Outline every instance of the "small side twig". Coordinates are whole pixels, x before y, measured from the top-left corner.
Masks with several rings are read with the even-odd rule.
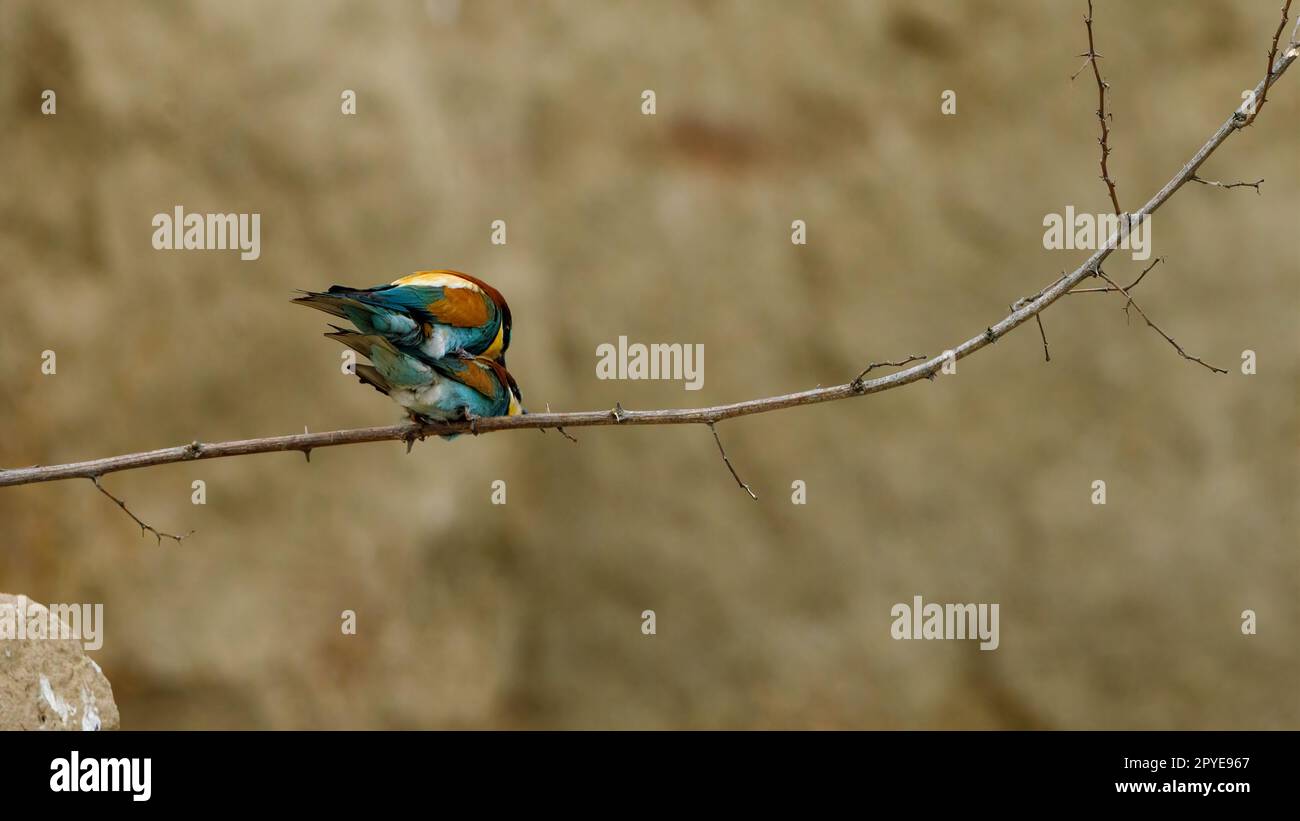
[[[1107,281],[1113,289],[1123,294],[1127,301],[1124,309],[1127,316],[1130,307],[1137,310],[1148,326],[1158,333],[1185,359],[1195,362],[1216,373],[1227,374],[1227,370],[1216,367],[1195,356],[1189,354],[1169,335],[1151,320],[1131,296],[1126,289],[1113,282],[1099,267],[1095,271],[1096,275]]]
[[[1040,313],[1035,315],[1035,316],[1040,332],[1045,357],[1045,361],[1050,363],[1051,362],[1048,343]]]
[[[181,536],[177,536],[172,534],[160,531],[143,521],[132,512],[123,500],[113,495],[103,487],[98,476],[90,476],[91,480],[97,489],[120,507],[142,530],[142,537],[148,532],[153,533],[159,545],[164,537],[180,543],[196,531],[192,530]]]
[[[1123,290],[1126,294],[1137,286],[1150,271],[1163,261],[1163,257],[1157,257],[1150,265],[1146,267],[1134,281]],[[1076,288],[1065,293],[1068,295],[1087,293],[1112,293],[1121,290],[1120,288],[1107,286],[1108,287],[1086,288]]]
[[[1218,181],[1213,181],[1207,180],[1194,175],[1188,181],[1199,183],[1207,186],[1216,187],[1223,189],[1229,189],[1241,187],[1247,187],[1254,188],[1257,194],[1261,194],[1260,187],[1264,181],[1263,177],[1255,182],[1250,182],[1240,181],[1232,183],[1225,183]]]
[[[1267,57],[1266,74],[1259,100],[1250,116],[1242,123],[1241,128],[1252,125],[1265,104],[1268,91],[1274,79],[1274,63],[1278,49],[1278,44],[1288,19],[1291,0],[1284,0],[1281,10],[1281,18],[1277,29],[1272,39],[1270,50]],[[1292,40],[1293,44],[1295,36],[1293,32]]]
[[[1039,330],[1046,362],[1051,363],[1048,341],[1045,333],[1045,329],[1040,314],[1035,314],[1034,316]],[[1017,311],[1041,297],[1048,286],[1035,294],[1021,298],[1017,300],[1009,306],[1010,310]],[[1057,282],[1066,275],[1067,272],[1062,272],[1061,277],[1058,278]]]
[[[923,355],[909,355],[906,359],[895,362],[872,362],[850,383],[855,386],[861,386],[867,374],[878,367],[901,367],[916,361],[922,361],[927,358]]]
[[[712,433],[721,455],[728,469],[738,485],[746,491],[752,499],[757,500],[758,498],[748,484],[742,481],[729,459],[718,435],[713,421],[709,421],[707,424]]]
[[[1084,21],[1088,37],[1088,51],[1080,55],[1086,58],[1085,62],[1071,77],[1072,82],[1087,65],[1092,66],[1099,93],[1099,102],[1097,113],[1100,125],[1100,138],[1101,156],[1100,160],[1101,178],[1105,183],[1116,214],[1121,214],[1122,210],[1118,201],[1116,187],[1108,169],[1108,159],[1110,152],[1108,115],[1106,111],[1106,91],[1110,85],[1102,78],[1097,61],[1103,56],[1095,51],[1093,27],[1093,0],[1088,0],[1088,14]]]
[[[567,432],[564,427],[560,426],[555,428],[561,435],[563,437],[576,444],[578,443],[578,440]],[[548,402],[546,405],[546,412],[551,414],[551,408]],[[543,433],[545,432],[545,428],[539,428]]]

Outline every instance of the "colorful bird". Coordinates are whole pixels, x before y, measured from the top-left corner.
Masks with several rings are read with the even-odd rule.
[[[354,369],[358,378],[396,401],[417,421],[473,421],[481,417],[518,415],[526,412],[518,385],[503,365],[493,359],[466,353],[430,360],[417,349],[401,349],[381,334],[365,334],[333,326],[334,331],[326,334],[371,360],[371,365],[357,364]],[[455,433],[443,437],[451,440]]]
[[[451,270],[420,271],[388,284],[362,289],[336,285],[323,292],[306,292],[294,302],[349,320],[364,334],[378,334],[400,348],[417,350],[429,360],[437,360],[461,352],[505,363],[504,354],[510,343],[512,321],[509,307],[499,291],[476,277]]]

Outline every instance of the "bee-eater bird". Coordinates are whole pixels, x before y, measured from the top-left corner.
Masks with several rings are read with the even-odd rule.
[[[432,361],[461,352],[505,363],[504,354],[510,343],[512,321],[509,307],[501,293],[485,282],[468,274],[448,270],[420,271],[387,284],[364,289],[333,285],[325,292],[305,292],[296,302],[351,321],[362,334],[378,334],[400,348],[415,349]]]
[[[473,421],[480,417],[517,415],[525,413],[518,384],[502,364],[486,357],[461,354],[430,361],[416,350],[403,351],[380,334],[363,334],[333,326],[335,330],[324,335],[335,339],[371,360],[372,365],[357,364],[354,369],[358,378],[396,401],[417,421]]]

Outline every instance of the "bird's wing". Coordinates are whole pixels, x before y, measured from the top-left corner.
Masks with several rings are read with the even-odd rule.
[[[484,363],[489,361],[478,358],[469,359],[449,357],[431,363],[435,370],[446,377],[467,386],[487,398],[494,401],[498,399],[504,386],[498,380],[494,371]]]
[[[431,321],[454,327],[481,327],[496,319],[497,310],[491,296],[471,278],[453,271],[424,271],[395,280],[390,287],[377,289],[373,293],[373,298],[380,303],[405,309],[423,321]]]

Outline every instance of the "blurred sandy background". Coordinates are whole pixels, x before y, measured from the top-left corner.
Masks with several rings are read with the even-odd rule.
[[[1212,179],[1266,179],[1262,193],[1189,187],[1155,216],[1155,254],[1168,258],[1139,288],[1140,304],[1190,351],[1232,371],[1223,377],[1186,362],[1110,298],[1078,297],[1047,312],[1050,365],[1032,325],[960,365],[958,376],[867,398],[727,422],[718,429],[758,504],[736,488],[704,427],[577,430],[579,445],[529,430],[418,445],[410,457],[396,443],[168,466],[110,476],[105,484],[160,529],[198,532],[182,546],[156,545],[84,480],[0,489],[0,590],[49,602],[104,602],[106,645],[95,656],[112,682],[126,728],[540,727],[1197,728],[1300,726],[1297,480],[1297,112],[1300,81],[1294,71],[1276,86],[1256,126],[1232,139],[1201,172]],[[339,371],[339,347],[321,337],[326,317],[290,305],[291,289],[374,284],[423,267],[474,271],[506,292],[516,317],[510,364],[532,408],[667,407],[725,402],[849,380],[869,361],[939,351],[977,332],[1084,255],[1041,250],[1044,213],[1109,208],[1097,171],[1095,87],[1087,74],[1069,83],[1084,48],[1083,2],[290,2],[4,2],[0,7],[0,466],[64,462],[175,444],[392,423],[400,410]],[[1097,31],[1114,112],[1112,167],[1123,206],[1134,209],[1165,181],[1260,79],[1277,2],[1099,2]],[[919,594],[929,601],[1000,602],[1002,646],[890,640],[890,606]],[[262,213],[262,256],[152,250],[150,218],[179,204],[188,210]],[[595,380],[595,346],[618,338],[706,345],[706,386]],[[1107,271],[1127,283],[1142,266],[1118,254]],[[1260,635],[1242,637],[1239,614],[1257,610]],[[807,220],[809,245],[790,245],[791,220]],[[57,90],[58,115],[39,115],[42,89]],[[489,244],[492,220],[508,221],[508,246]],[[508,505],[490,505],[490,482],[508,481]],[[358,92],[358,116],[340,114],[342,89]],[[958,92],[958,115],[940,116],[942,90]],[[359,635],[340,635],[342,610],[357,611]],[[1258,351],[1259,375],[1239,373],[1245,348]],[[641,635],[641,610],[656,609],[658,635]],[[1096,478],[1110,485],[1105,508],[1088,502]],[[808,505],[789,503],[793,480],[808,482]],[[207,506],[190,504],[192,480],[207,481]],[[658,115],[639,113],[645,88],[658,92]],[[57,376],[40,374],[42,350],[57,352]]]

